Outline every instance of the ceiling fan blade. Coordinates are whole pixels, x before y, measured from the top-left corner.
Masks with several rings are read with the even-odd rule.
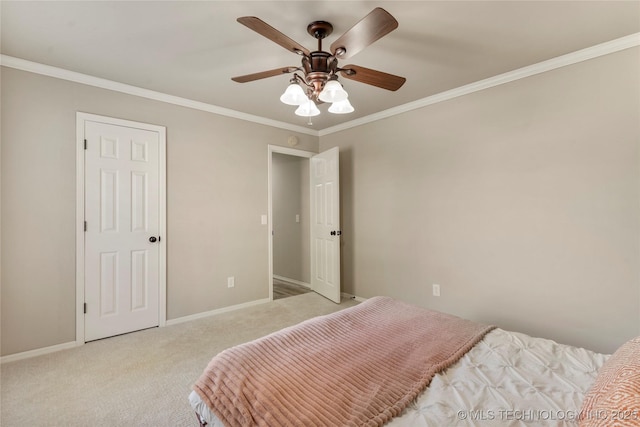
[[[392,91],[398,90],[405,82],[406,78],[355,65],[346,65],[339,70],[342,76],[346,78]]]
[[[238,18],[237,21],[242,24],[288,50],[301,55],[309,55],[310,51],[260,19],[252,16],[247,16]]]
[[[358,22],[333,43],[330,48],[332,53],[342,60],[351,57],[398,27],[398,23],[396,19],[384,9],[380,8],[376,8]],[[343,49],[345,53],[340,53]]]
[[[294,72],[299,68],[295,67],[283,67],[281,68],[250,74],[241,76],[233,77],[232,80],[240,83],[244,83],[265,78],[276,76]]]

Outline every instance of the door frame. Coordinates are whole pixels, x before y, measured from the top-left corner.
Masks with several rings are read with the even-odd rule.
[[[268,204],[267,225],[268,231],[268,256],[269,278],[269,300],[273,301],[273,225],[272,174],[273,153],[283,154],[298,157],[310,159],[318,153],[281,146],[275,145],[268,145]]]
[[[158,155],[159,169],[158,179],[159,183],[159,234],[162,238],[159,243],[159,297],[158,302],[159,326],[163,328],[166,324],[166,240],[166,212],[167,208],[166,201],[166,127],[80,112],[76,112],[76,119],[76,333],[75,342],[77,346],[85,344],[84,306],[85,300],[85,232],[84,228],[85,214],[85,150],[84,146],[85,132],[85,122],[91,121],[158,132],[159,140],[159,151]]]

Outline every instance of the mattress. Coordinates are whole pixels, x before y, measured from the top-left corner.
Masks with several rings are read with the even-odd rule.
[[[429,386],[399,415],[385,425],[393,427],[460,426],[577,426],[577,419],[584,397],[597,375],[598,371],[609,356],[584,349],[560,344],[553,341],[495,328],[456,363],[446,370],[435,375]],[[192,392],[189,396],[190,405],[210,427],[224,427],[196,393]]]

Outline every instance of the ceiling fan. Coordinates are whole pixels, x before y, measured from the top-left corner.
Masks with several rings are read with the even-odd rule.
[[[233,81],[243,83],[280,75],[293,73],[289,86],[280,99],[286,104],[299,106],[296,111],[297,115],[310,117],[319,114],[316,103],[331,102],[330,112],[341,114],[350,112],[354,110],[347,99],[348,95],[338,80],[338,73],[345,78],[392,91],[398,90],[407,79],[402,77],[355,65],[338,66],[338,60],[350,58],[368,46],[397,28],[399,24],[394,17],[382,8],[376,8],[331,44],[329,52],[322,50],[322,40],[333,32],[333,25],[325,21],[314,21],[308,25],[307,32],[317,40],[318,46],[317,51],[310,51],[260,19],[252,16],[237,18],[238,22],[301,57],[301,66],[290,66],[241,76],[233,77]]]

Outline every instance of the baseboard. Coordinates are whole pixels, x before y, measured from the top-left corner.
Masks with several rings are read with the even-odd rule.
[[[288,278],[283,276],[275,275],[274,273],[273,278],[284,282],[302,286],[308,288],[308,289],[312,289],[311,284],[301,281],[294,279]]]
[[[74,348],[82,344],[75,342],[70,342],[51,346],[32,350],[0,357],[0,364],[2,364],[35,357],[59,351]]]
[[[264,299],[256,300],[240,304],[195,314],[169,320],[166,321],[166,326],[169,326],[186,322],[203,318],[209,317],[214,315],[232,311],[257,305],[263,304],[272,301],[269,297]]]

